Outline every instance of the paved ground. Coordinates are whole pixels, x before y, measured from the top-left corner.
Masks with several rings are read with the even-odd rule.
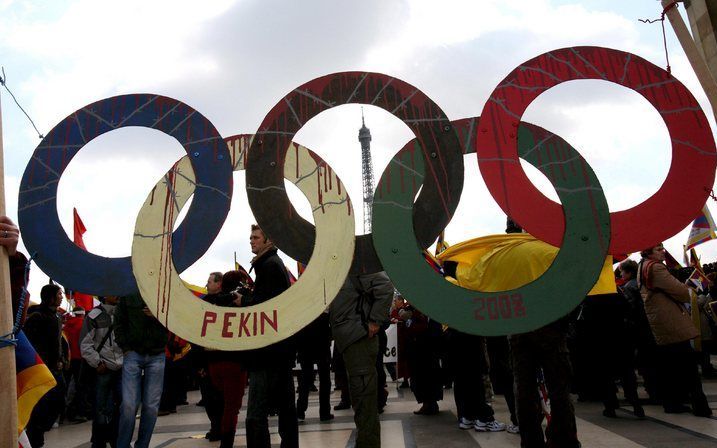
[[[689,415],[665,415],[659,406],[646,406],[647,419],[640,421],[633,417],[628,406],[618,411],[618,419],[609,419],[602,416],[600,403],[576,403],[579,437],[584,447],[637,448],[641,447],[658,448],[679,447],[690,448],[717,447],[717,417],[699,418]],[[450,447],[519,448],[519,436],[503,432],[487,434],[460,430],[457,426],[452,390],[446,391],[439,415],[428,417],[414,415],[412,411],[418,408],[411,393],[392,384],[388,405],[381,419],[383,447]],[[219,442],[211,443],[202,438],[208,429],[208,421],[202,408],[194,405],[199,399],[198,392],[189,392],[190,405],[180,407],[177,413],[158,419],[151,446],[176,448],[189,447],[207,448],[218,446]],[[351,411],[333,411],[337,418],[330,423],[321,423],[318,418],[318,396],[313,392],[306,421],[300,425],[301,446],[314,448],[327,447],[353,447],[355,434]],[[89,448],[90,423],[64,425],[46,435],[46,448]],[[712,408],[717,412],[717,381],[705,381],[704,386]],[[497,418],[502,421],[509,421],[504,398],[497,396],[494,403]],[[235,447],[245,446],[244,415],[242,410]],[[270,422],[273,443],[278,447],[277,421],[274,417]],[[339,400],[335,393],[331,400],[334,404]]]

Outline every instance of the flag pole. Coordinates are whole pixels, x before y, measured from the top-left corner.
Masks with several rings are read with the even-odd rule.
[[[705,60],[700,53],[696,43],[693,39],[682,17],[676,7],[674,7],[674,0],[662,0],[662,5],[673,29],[711,105],[715,117],[717,120],[717,82],[709,69]]]
[[[17,395],[15,349],[13,345],[6,347],[0,347],[0,404],[0,443],[0,448],[16,448],[18,444],[17,437],[18,418],[17,411]],[[4,246],[0,252],[0,336],[12,332],[13,322],[12,302],[9,269],[9,260],[7,251]],[[6,210],[4,184],[4,168],[2,124],[2,111],[0,103],[0,215],[6,215]]]

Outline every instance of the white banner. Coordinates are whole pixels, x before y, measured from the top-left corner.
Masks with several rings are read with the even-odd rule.
[[[387,347],[384,353],[384,363],[393,363],[397,362],[397,324],[391,324],[386,331],[387,339]]]

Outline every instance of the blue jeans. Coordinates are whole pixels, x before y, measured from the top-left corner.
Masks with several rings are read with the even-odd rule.
[[[163,374],[165,362],[165,356],[164,352],[154,355],[143,355],[133,351],[128,351],[124,356],[122,375],[122,404],[120,408],[120,414],[117,444],[117,448],[129,448],[134,431],[136,414],[140,401],[140,393],[142,406],[138,436],[133,448],[148,448],[155,424],[163,387]]]

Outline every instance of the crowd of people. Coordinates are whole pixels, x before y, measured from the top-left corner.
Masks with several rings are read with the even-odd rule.
[[[697,292],[665,267],[665,248],[660,244],[642,251],[640,263],[627,259],[616,270],[617,293],[587,297],[570,315],[534,331],[511,336],[485,337],[462,333],[428,317],[397,293],[385,273],[349,276],[332,304],[311,324],[292,337],[262,349],[240,352],[205,349],[178,338],[159,323],[139,295],[101,297],[99,305],[89,310],[78,307],[62,312],[63,290],[53,283],[42,287],[39,305],[30,306],[21,318],[26,335],[58,383],[35,408],[25,431],[34,448],[44,445],[44,434],[59,422],[75,423],[92,419],[91,447],[131,447],[138,410],[141,414],[134,448],[148,447],[158,416],[170,414],[187,403],[187,390],[198,387],[209,422],[206,438],[232,448],[247,385],[248,393],[245,417],[247,447],[270,447],[269,416],[277,415],[282,447],[299,447],[299,425],[306,417],[309,395],[318,374],[319,422],[331,422],[331,369],[340,398],[333,410],[353,408],[357,447],[380,447],[380,415],[388,404],[387,375],[412,391],[419,406],[414,413],[428,418],[440,412],[445,389],[453,388],[458,429],[485,432],[505,431],[519,435],[521,447],[580,447],[571,393],[585,401],[602,401],[605,418],[619,418],[618,384],[637,419],[645,417],[644,402],[660,404],[666,413],[691,413],[704,418],[712,415],[700,379],[715,374],[710,358],[715,322],[710,306],[717,291],[711,283]],[[254,280],[245,271],[213,272],[208,275],[206,295],[199,299],[218,306],[239,307],[262,303],[290,288],[289,275],[274,246],[259,226],[253,225],[250,238]],[[21,293],[26,258],[16,250],[20,231],[7,217],[0,217],[0,241],[10,255],[14,313]],[[388,326],[397,325],[398,363],[384,365]],[[502,395],[510,414],[508,422],[497,421],[492,406],[495,395]],[[696,326],[688,307],[698,306],[704,319]],[[295,362],[301,364],[295,381]],[[643,383],[645,392],[640,395],[638,384]]]

